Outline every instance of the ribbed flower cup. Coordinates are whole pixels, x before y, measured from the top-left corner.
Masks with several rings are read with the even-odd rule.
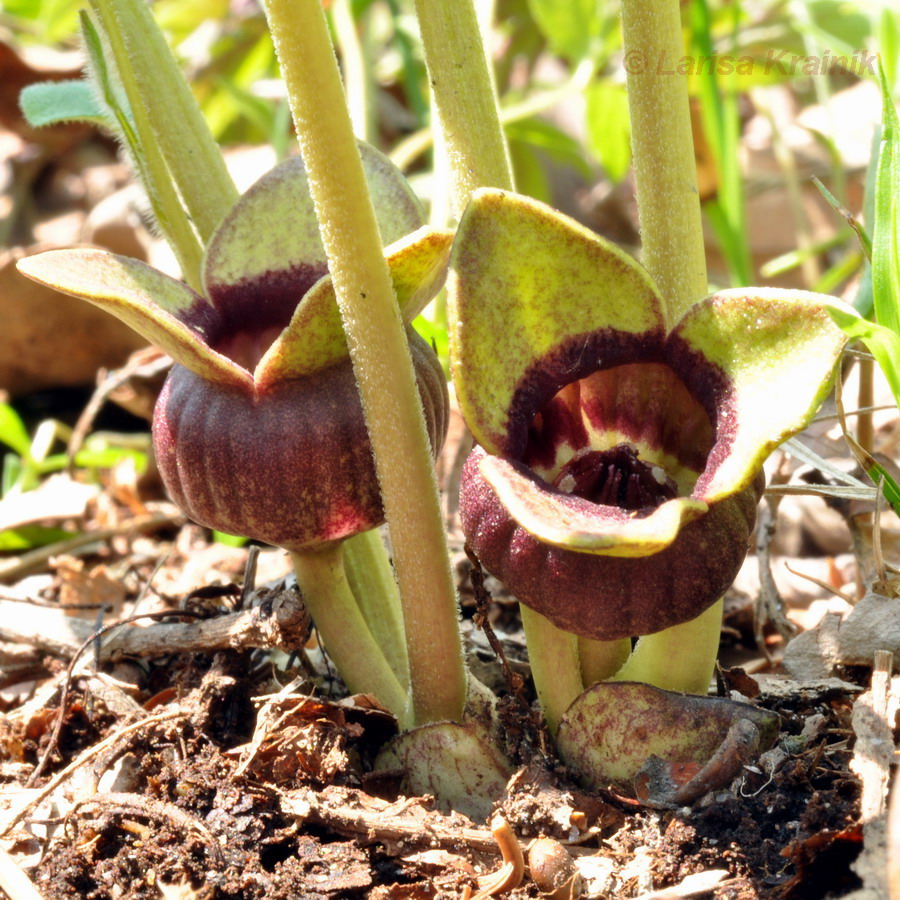
[[[204,296],[141,262],[92,249],[53,251],[23,260],[20,270],[30,278],[89,301],[121,318],[176,361],[159,399],[153,421],[154,444],[162,477],[173,499],[194,520],[215,529],[246,536],[297,551],[344,538],[382,523],[383,513],[366,429],[302,162],[292,158],[265,175],[236,204],[212,237],[203,263]],[[386,252],[404,321],[409,323],[443,283],[452,234],[425,228],[422,208],[397,169],[374,149],[361,148],[384,241],[393,242]],[[445,381],[432,350],[408,329],[433,447],[440,448],[446,425]]]
[[[510,192],[478,191],[462,218],[451,257],[451,360],[459,405],[478,445],[464,465],[459,512],[467,541],[484,565],[525,604],[566,632],[604,641],[650,634],[697,617],[722,596],[744,559],[762,486],[761,465],[774,447],[806,425],[826,394],[845,339],[824,308],[835,299],[805,292],[750,288],[719,292],[697,302],[676,322],[670,321],[661,295],[644,269],[621,250],[554,210]]]
[[[396,588],[391,572],[357,574],[366,583],[365,596],[356,597],[344,569],[343,540],[382,524],[384,515],[369,438],[304,168],[299,158],[278,165],[241,197],[216,230],[207,246],[202,272],[203,295],[139,261],[92,249],[53,251],[23,260],[19,270],[34,280],[96,304],[126,322],[176,361],[153,412],[153,439],[160,471],[171,497],[193,520],[210,527],[284,547],[292,553],[301,589],[324,642],[351,691],[371,691],[402,720],[408,709],[408,684],[403,627]],[[422,208],[398,169],[372,147],[359,146],[402,318],[405,323],[432,449],[437,454],[445,436],[448,413],[446,380],[434,352],[408,325],[444,282],[453,233],[425,228]],[[369,548],[358,551],[369,570],[373,558]]]

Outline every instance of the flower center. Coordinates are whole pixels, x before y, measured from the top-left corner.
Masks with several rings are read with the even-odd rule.
[[[565,493],[573,494],[595,503],[631,510],[653,509],[678,495],[677,486],[661,466],[648,464],[640,459],[633,444],[621,443],[609,449],[600,451],[586,449],[574,455],[560,470],[552,485]]]

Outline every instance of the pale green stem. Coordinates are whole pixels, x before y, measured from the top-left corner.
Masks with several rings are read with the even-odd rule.
[[[630,71],[627,78],[637,196],[642,236],[642,260],[663,295],[670,328],[690,306],[708,293],[705,252],[686,77],[676,73],[676,61],[684,56],[679,0],[622,0],[624,58]],[[641,639],[628,661],[616,676],[705,694],[718,648],[722,608],[721,600],[696,620]]]
[[[664,689],[702,695],[707,695],[714,668],[718,650],[724,602],[720,600],[697,618],[654,634],[641,637],[627,662],[610,680],[643,682]]]
[[[238,193],[226,169],[222,155],[211,135],[196,101],[145,0],[102,0],[115,19],[116,27],[124,41],[134,79],[144,103],[150,127],[202,243],[206,244],[227,210],[237,201]]]
[[[631,652],[631,638],[625,638],[617,640],[602,641],[579,637],[578,642],[579,661],[582,681],[586,687],[608,679],[621,669],[628,659]]]
[[[457,619],[457,604],[429,444],[409,352],[381,242],[320,0],[271,0],[265,7],[289,98],[368,427],[393,548],[407,640],[414,723],[461,718],[466,694],[466,679]]]
[[[434,100],[449,154],[452,182],[452,203],[457,216],[464,209],[473,191],[484,186],[513,190],[512,172],[506,142],[500,123],[497,100],[476,12],[472,0],[416,0],[416,8]]]
[[[371,632],[402,685],[409,686],[409,668],[400,598],[395,579],[380,533],[375,529],[355,536],[344,543],[345,552],[344,561],[348,582]]]
[[[186,282],[196,290],[200,290],[203,248],[172,183],[172,175],[153,135],[145,104],[153,100],[142,95],[137,86],[131,64],[131,55],[127,52],[124,37],[112,13],[108,0],[92,0],[91,6],[114,61],[114,69],[127,98],[134,126],[127,121],[119,123],[131,157],[151,204],[157,222],[173,249]],[[118,107],[109,97],[110,105]]]
[[[536,92],[521,101],[499,108],[500,126],[517,122],[548,111],[570,97],[581,94],[591,80],[596,69],[594,61],[588,59],[580,62],[569,79],[557,87]],[[435,127],[427,127],[413,133],[398,143],[389,153],[391,159],[402,171],[407,171],[419,156],[425,153],[432,145],[437,143],[437,136]]]
[[[334,543],[307,553],[291,552],[299,588],[322,642],[350,693],[373,693],[388,710],[396,715],[402,727],[409,724],[406,720],[408,702],[407,693],[381,652],[360,611],[344,571],[342,543]]]
[[[684,56],[679,0],[623,0],[622,8],[624,52],[631,123],[634,167],[642,240],[642,260],[666,300],[668,325],[673,325],[692,304],[707,294],[707,272],[686,77],[675,73],[677,60]]]
[[[561,630],[543,616],[520,603],[520,611],[528,649],[532,675],[540,704],[550,733],[555,736],[561,718],[570,705],[583,691],[578,652],[578,639],[574,634]]]
[[[353,16],[350,0],[334,0],[332,7],[332,20],[334,25],[335,35],[340,51],[348,107],[354,131],[357,137],[368,142],[372,141],[373,126],[372,79],[370,73],[371,67],[366,64],[363,43]]]

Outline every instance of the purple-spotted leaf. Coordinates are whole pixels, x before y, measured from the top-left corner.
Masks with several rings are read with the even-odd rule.
[[[231,360],[210,348],[205,341],[208,332],[214,328],[214,313],[205,300],[185,285],[139,261],[98,250],[72,249],[51,251],[22,259],[18,264],[19,270],[27,277],[67,294],[84,299],[114,315],[196,374],[210,381],[252,388],[250,374]]]
[[[464,723],[450,722],[432,723],[404,732],[388,744],[376,759],[375,770],[403,771],[402,792],[409,796],[432,795],[443,812],[459,812],[477,821],[488,818],[495,800],[503,795],[508,781],[514,770],[498,748],[498,744],[491,730],[479,721],[470,719]]]
[[[300,158],[293,158],[282,163],[261,178],[245,193],[219,226],[208,247],[204,267],[204,291],[231,327],[249,327],[258,331],[288,321],[301,298],[327,271],[327,260],[320,236],[306,173]],[[386,157],[373,148],[360,144],[360,150],[383,242],[388,245],[422,226],[426,221],[421,206],[400,172]]]
[[[748,486],[769,454],[783,441],[805,427],[829,391],[836,361],[847,338],[832,322],[825,305],[840,303],[833,298],[808,292],[771,289],[736,289],[717,293],[692,306],[675,328],[667,344],[671,361],[696,396],[706,396],[715,408],[716,444],[693,493],[712,503]],[[704,369],[712,365],[721,373],[717,379]]]
[[[512,518],[527,532],[542,542],[562,548],[619,557],[644,557],[661,551],[675,540],[682,526],[708,512],[707,503],[687,497],[680,497],[663,503],[648,515],[641,516],[636,512],[605,505],[600,516],[597,504],[576,495],[554,490],[523,466],[495,456],[485,456],[480,462],[480,471]]]
[[[290,323],[274,341],[254,372],[258,389],[265,389],[280,380],[302,376],[335,364],[347,356],[347,346],[330,276],[325,276],[308,291],[294,313]],[[437,231],[424,227],[392,244],[385,252],[403,320],[408,325],[441,287],[445,277],[453,235],[451,231]]]
[[[627,682],[608,682],[595,685],[576,698],[562,718],[557,735],[557,746],[562,758],[584,785],[594,788],[607,788],[611,783],[626,790],[652,755],[672,765],[703,767],[719,749],[736,719],[743,718],[753,723],[759,734],[759,749],[764,750],[771,746],[778,734],[779,722],[777,714],[750,705],[721,698],[692,696],[661,690],[650,685]]]
[[[516,405],[539,394],[549,399],[560,387],[601,366],[610,366],[627,351],[631,361],[658,356],[663,336],[662,300],[645,270],[621,250],[565,216],[534,200],[495,190],[479,190],[461,219],[453,252],[451,276],[450,343],[453,375],[460,407],[476,439],[491,453],[507,453],[523,440],[527,423],[516,419]]]

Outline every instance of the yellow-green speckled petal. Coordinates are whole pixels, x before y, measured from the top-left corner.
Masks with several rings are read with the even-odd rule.
[[[452,370],[460,408],[476,439],[491,453],[508,453],[527,424],[516,420],[516,407],[524,393],[545,395],[599,367],[657,357],[664,335],[662,300],[647,272],[623,251],[548,206],[512,193],[488,189],[477,191],[462,218],[451,257],[449,334]]]
[[[344,359],[348,352],[331,278],[327,275],[308,291],[293,316],[289,325],[273,343],[258,365],[254,376],[258,389],[265,389],[278,381],[302,376],[328,367]],[[409,324],[439,290],[445,279],[453,233],[446,230],[439,231],[424,227],[387,248],[385,255],[389,266],[403,321]]]
[[[748,486],[769,454],[786,439],[806,426],[829,392],[837,362],[847,339],[827,313],[828,304],[842,305],[837,299],[807,292],[757,288],[743,288],[716,293],[690,308],[672,332],[667,346],[670,364],[709,412],[716,431],[716,441],[704,471],[694,487],[693,496],[712,503]]]
[[[62,292],[88,301],[115,316],[187,368],[206,379],[253,389],[250,374],[243,368],[209,347],[204,339],[215,326],[215,312],[204,299],[182,283],[139,261],[100,250],[85,249],[52,250],[20,260],[17,267],[26,277]]]

